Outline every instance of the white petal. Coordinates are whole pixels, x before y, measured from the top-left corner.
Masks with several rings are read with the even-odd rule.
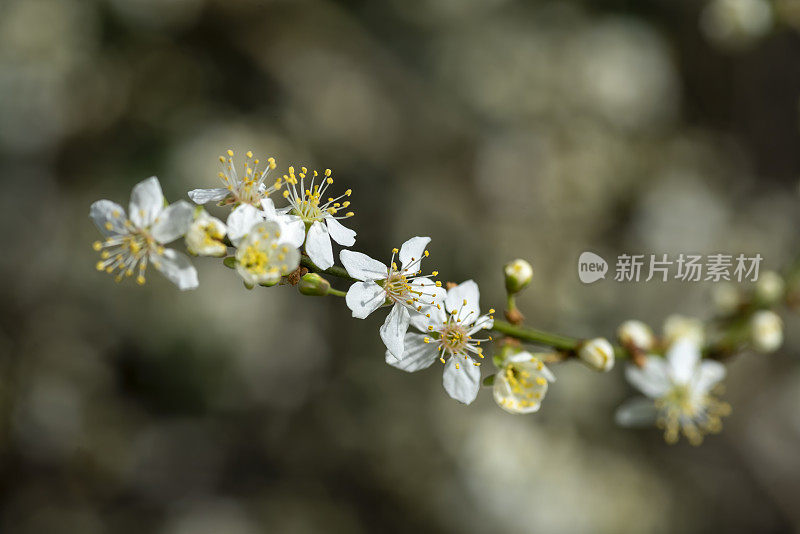
[[[189,198],[197,204],[202,205],[209,202],[222,200],[228,196],[229,192],[228,188],[212,188],[210,189],[195,189],[188,192]]]
[[[468,330],[468,335],[473,335],[480,330],[485,329],[489,329],[493,328],[494,320],[488,315],[480,316],[473,326]]]
[[[151,234],[158,242],[163,244],[168,243],[186,234],[193,220],[195,208],[186,201],[180,200],[169,206],[158,215],[151,229]]]
[[[384,303],[385,299],[385,292],[382,287],[371,281],[365,282],[355,282],[349,289],[346,295],[346,304],[351,309],[353,317],[363,319]]]
[[[339,244],[343,246],[351,246],[355,244],[355,240],[356,232],[343,226],[338,220],[332,217],[327,217],[325,220],[331,238]]]
[[[667,362],[660,358],[655,356],[647,356],[645,366],[642,369],[634,365],[630,365],[626,367],[625,372],[626,377],[629,382],[647,396],[653,398],[657,398],[663,395],[670,389],[671,385],[669,375],[669,370]]]
[[[658,415],[658,411],[653,400],[641,397],[626,400],[615,412],[615,421],[619,426],[628,427],[652,426],[655,422]]]
[[[399,257],[402,269],[405,269],[413,261],[420,260],[424,253],[426,247],[431,240],[431,237],[422,237],[416,236],[403,243],[399,252]],[[417,270],[418,266],[414,269]]]
[[[237,247],[242,239],[249,233],[253,226],[263,221],[261,213],[254,206],[247,204],[243,204],[234,209],[228,217],[227,222],[228,232],[228,236],[231,242]]]
[[[287,250],[282,252],[284,254],[284,258],[280,262],[280,269],[281,275],[286,275],[296,270],[299,265],[301,257],[300,250],[291,244],[286,242],[279,242],[279,247],[287,246]]]
[[[480,367],[474,365],[471,359],[460,356],[454,356],[449,359],[445,365],[443,375],[443,385],[448,394],[453,398],[465,404],[470,404],[477,396],[480,386],[480,382],[481,376]]]
[[[477,285],[473,280],[468,280],[447,291],[447,295],[445,299],[445,306],[448,312],[457,311],[458,317],[462,320],[466,319],[467,324],[477,321],[480,315],[479,308],[479,290]],[[463,302],[466,301],[466,306]]]
[[[391,352],[387,350],[385,354],[386,363],[404,371],[411,372],[417,371],[429,367],[437,358],[438,354],[435,343],[424,343],[424,335],[412,333],[407,333],[404,340],[404,351],[402,357],[398,359]]]
[[[318,221],[312,224],[308,231],[305,243],[305,248],[306,252],[313,263],[323,270],[332,267],[334,263],[332,247],[329,234],[325,225]]]
[[[267,197],[261,200],[261,207],[264,214],[266,220],[276,220],[280,215],[276,210],[273,200]]]
[[[156,177],[151,177],[135,185],[132,191],[129,209],[129,215],[132,222],[137,226],[141,228],[147,228],[153,223],[158,215],[164,208],[164,198],[160,184]]]
[[[150,254],[151,262],[165,277],[178,286],[179,289],[184,290],[195,289],[198,285],[197,271],[187,256],[172,249],[165,249],[162,255]]]
[[[120,205],[108,200],[101,200],[94,202],[91,206],[89,215],[101,233],[107,237],[113,235],[129,233],[124,224],[126,217],[125,211]]]
[[[386,318],[379,331],[380,336],[389,352],[397,358],[401,358],[404,351],[404,337],[407,332],[410,318],[408,310],[403,306],[399,304],[395,304]]]
[[[667,359],[670,365],[672,376],[676,382],[685,384],[690,380],[701,357],[700,348],[694,339],[687,338],[680,338],[670,347],[667,353]]]
[[[340,260],[350,276],[358,280],[366,281],[371,280],[380,280],[385,279],[388,275],[388,267],[380,262],[362,253],[343,249],[340,253]]]
[[[305,224],[300,217],[288,215],[282,215],[276,220],[280,226],[281,236],[281,240],[291,244],[295,248],[299,249],[303,244],[306,238],[306,228]]]
[[[726,369],[724,365],[717,361],[709,360],[705,360],[700,363],[692,379],[693,383],[693,389],[700,394],[705,394],[725,377],[726,373]]]
[[[414,327],[423,332],[429,332],[428,326],[432,326],[436,328],[440,327],[447,320],[446,315],[443,310],[443,308],[437,308],[434,306],[424,307],[421,312],[415,312],[410,314],[410,322]]]

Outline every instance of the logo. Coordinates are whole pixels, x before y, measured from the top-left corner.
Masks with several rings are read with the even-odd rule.
[[[578,261],[578,276],[582,283],[586,284],[590,284],[604,278],[608,270],[608,263],[600,256],[591,252],[586,251],[581,254]]]

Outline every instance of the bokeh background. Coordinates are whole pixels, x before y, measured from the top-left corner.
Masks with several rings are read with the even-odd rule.
[[[632,393],[619,370],[600,377],[576,363],[562,364],[540,414],[518,418],[498,410],[487,390],[468,408],[445,396],[438,367],[412,375],[386,366],[377,330],[382,318],[352,321],[341,300],[302,298],[290,286],[246,291],[235,273],[213,260],[197,261],[202,286],[183,294],[153,272],[145,287],[121,284],[94,270],[96,232],[87,217],[88,205],[100,197],[126,204],[132,184],[155,173],[172,202],[191,188],[216,186],[217,156],[228,147],[277,157],[279,166],[333,167],[340,188],[352,187],[359,249],[381,259],[410,235],[431,235],[429,268],[438,268],[444,281],[474,278],[481,286],[483,308],[503,304],[501,264],[517,256],[533,262],[536,275],[520,303],[531,324],[577,336],[610,335],[622,320],[638,317],[657,327],[673,311],[708,318],[714,311],[705,284],[579,284],[574,265],[584,249],[612,258],[622,253],[762,253],[765,268],[780,268],[798,252],[800,6],[796,0],[597,0],[593,1],[451,0],[329,1],[311,0],[3,0],[0,21],[0,219],[5,243],[0,265],[0,531],[11,533],[105,533],[224,534],[347,532],[793,532],[800,528],[800,348],[795,319],[787,317],[787,345],[775,355],[738,357],[730,366],[726,397],[734,407],[723,432],[698,448],[665,445],[658,430],[627,431],[613,426],[613,409]]]

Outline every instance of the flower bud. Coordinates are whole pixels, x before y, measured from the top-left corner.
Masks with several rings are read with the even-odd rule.
[[[701,347],[705,342],[705,329],[702,321],[698,319],[677,314],[668,316],[664,323],[663,330],[665,345],[670,346],[677,340],[683,338],[688,338]]]
[[[750,337],[753,348],[758,352],[767,353],[773,352],[779,348],[783,341],[783,324],[781,318],[773,312],[768,310],[763,310],[755,313],[750,320]]]
[[[555,377],[541,361],[547,354],[531,354],[527,352],[520,352],[507,357],[499,371],[495,376],[493,387],[493,395],[496,402],[503,410],[513,414],[519,414],[532,413],[538,411],[548,388],[548,383],[555,381]]]
[[[655,338],[653,333],[649,326],[640,321],[633,320],[629,320],[622,323],[617,330],[617,335],[620,342],[623,346],[629,349],[637,349],[640,351],[648,351],[652,349],[655,343]]]
[[[782,277],[774,271],[765,271],[758,279],[755,286],[755,296],[758,301],[765,304],[772,304],[777,302],[783,297],[785,289],[785,283]]]
[[[604,338],[594,338],[581,344],[578,350],[578,356],[586,365],[595,370],[605,372],[613,368],[615,358],[613,346]]]
[[[196,213],[194,219],[186,233],[185,240],[187,249],[191,254],[201,256],[224,256],[227,251],[227,247],[222,241],[226,234],[226,225],[220,220],[211,216],[203,209],[199,208]]]
[[[717,312],[723,315],[729,315],[733,313],[738,309],[742,302],[741,294],[735,284],[728,282],[720,282],[713,287],[712,292],[712,299]]]
[[[330,289],[330,282],[316,273],[306,273],[300,280],[297,285],[299,292],[304,295],[311,296],[322,296],[327,295]]]
[[[533,276],[533,270],[530,263],[522,259],[517,259],[507,263],[504,267],[505,281],[506,289],[509,294],[516,294],[530,284]]]

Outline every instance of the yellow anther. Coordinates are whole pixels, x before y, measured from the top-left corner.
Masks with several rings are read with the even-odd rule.
[[[301,172],[304,174],[308,173],[307,172],[307,168],[303,166],[302,168],[301,166]]]
[[[345,217],[352,217],[354,214],[354,212],[350,211],[352,212],[347,212],[345,215]]]
[[[331,169],[327,168],[329,169],[325,169],[324,173],[326,177],[330,177],[332,173]]]
[[[427,250],[424,251],[424,256],[427,257],[429,256],[429,251]]]
[[[247,158],[252,158],[253,156],[253,152],[251,151],[247,151],[246,154]]]
[[[438,271],[434,271],[430,274],[433,276],[438,276],[439,272]]]
[[[112,230],[113,226],[112,226],[111,222],[106,222],[104,225],[104,227],[108,230]]]
[[[139,285],[144,285],[146,280],[144,276],[140,274],[140,275],[137,276],[136,281]]]
[[[234,151],[230,149],[228,149],[227,152],[228,156],[230,157],[234,156]]]
[[[221,163],[225,163],[226,161],[225,157],[223,156],[219,156],[219,159]]]
[[[93,249],[96,251],[100,251],[102,248],[102,243],[99,241],[95,241],[92,245]]]
[[[488,313],[490,314],[494,314],[495,313],[495,309],[491,308]]]
[[[347,191],[346,189],[345,196],[351,196],[352,192],[352,189],[348,189]]]
[[[435,284],[436,287],[442,287],[442,282],[440,281],[436,281]]]
[[[397,254],[399,252],[398,248],[393,248],[392,251],[393,254]]]
[[[100,261],[99,260],[96,264],[96,268],[99,272],[100,271],[104,270],[105,267],[104,262]]]

